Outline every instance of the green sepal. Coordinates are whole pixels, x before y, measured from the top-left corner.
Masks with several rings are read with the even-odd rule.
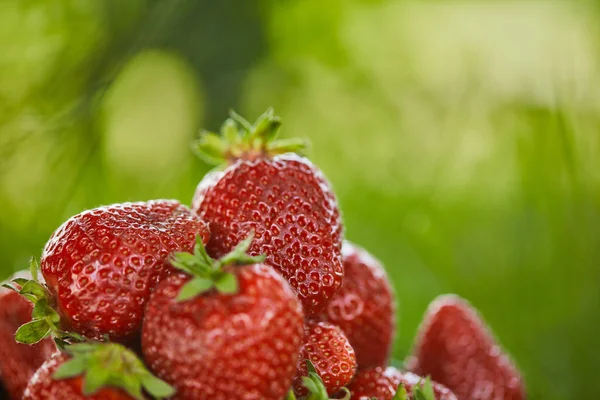
[[[430,377],[428,375],[423,382],[421,379],[417,384],[413,386],[411,396],[409,396],[403,383],[400,383],[394,396],[391,400],[436,400],[435,395]]]
[[[393,400],[410,400],[410,399],[406,390],[403,383],[400,383],[400,384],[397,389],[395,394],[392,399]]]
[[[216,279],[215,283],[215,287],[220,293],[227,294],[232,294],[237,293],[238,289],[238,285],[237,280],[234,274],[230,273],[224,273]]]
[[[38,278],[39,264],[36,258],[32,256],[29,261],[29,270],[32,277],[32,280],[37,281],[38,281]]]
[[[276,139],[281,123],[281,118],[275,115],[273,109],[270,108],[252,124],[234,111],[230,111],[230,118],[226,119],[221,128],[220,135],[212,132],[204,131],[199,135],[199,139],[193,143],[193,148],[199,157],[209,164],[217,165],[226,162],[232,163],[239,159],[253,160],[262,157],[271,157],[275,155],[290,152],[302,154],[308,145],[307,140],[295,139]]]
[[[296,397],[293,390],[289,390],[285,398],[285,400],[296,400]]]
[[[39,342],[43,339],[47,337],[51,332],[51,327],[46,319],[36,319],[20,326],[17,330],[15,334],[15,340],[20,343],[27,344],[35,344]]]
[[[113,387],[122,389],[135,399],[140,400],[145,399],[142,389],[154,399],[168,398],[174,394],[175,390],[165,382],[152,375],[135,353],[120,344],[104,342],[86,342],[66,346],[64,351],[72,357],[58,368],[53,375],[53,379],[59,380],[83,376],[83,394],[87,396],[95,394],[104,387]]]
[[[228,144],[221,136],[215,133],[207,131],[203,131],[198,139],[193,144],[193,148],[199,157],[209,164],[221,164],[226,158],[228,150]]]
[[[186,301],[210,290],[214,289],[218,292],[224,294],[233,294],[238,292],[238,283],[235,275],[224,268],[234,265],[246,265],[259,263],[264,261],[264,256],[251,256],[247,254],[249,248],[254,237],[254,233],[252,231],[249,236],[243,240],[229,253],[217,260],[212,259],[207,253],[203,243],[201,237],[197,237],[194,253],[179,252],[174,254],[171,259],[171,265],[192,276],[190,280],[183,285],[178,294],[177,301]]]
[[[303,400],[330,400],[325,386],[323,382],[316,369],[311,361],[307,359],[306,364],[308,375],[303,377],[302,378],[302,383],[308,391],[308,395]],[[343,398],[339,398],[339,400],[349,400],[351,396],[350,391],[344,387],[339,390],[345,393],[344,394]]]
[[[162,380],[149,373],[147,374],[143,374],[141,378],[142,387],[144,388],[146,392],[151,393],[156,397],[160,398],[164,398],[172,396],[176,392],[169,384]]]
[[[211,279],[199,277],[195,277],[186,283],[181,289],[177,297],[177,301],[185,301],[190,299],[196,296],[209,290],[214,286],[215,286],[215,282]]]

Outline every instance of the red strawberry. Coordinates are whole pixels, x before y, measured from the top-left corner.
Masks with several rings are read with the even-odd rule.
[[[32,300],[45,299],[44,311],[32,330],[42,333],[55,328],[46,324],[46,316],[51,314],[55,324],[60,322],[60,328],[78,333],[97,340],[108,334],[112,340],[127,341],[139,334],[144,307],[156,284],[172,271],[167,259],[171,253],[177,251],[192,251],[197,234],[206,242],[209,237],[208,227],[186,207],[174,200],[158,200],[148,202],[117,204],[87,211],[70,218],[52,235],[44,250],[41,261],[41,269],[47,289],[37,284]]]
[[[328,394],[332,395],[350,382],[356,370],[356,359],[354,351],[343,332],[338,327],[326,322],[307,322],[304,331],[304,343],[300,351],[296,377],[294,381],[294,391],[297,396],[303,396],[307,394],[302,378],[308,375],[306,360],[310,360],[314,366],[317,373],[323,382]]]
[[[36,345],[30,346],[15,342],[15,333],[20,326],[30,321],[33,307],[31,303],[17,293],[11,290],[0,288],[0,380],[6,391],[6,399],[21,399],[24,390],[29,380],[37,369],[56,349],[51,339],[46,339]]]
[[[164,398],[172,395],[174,391],[169,385],[153,376],[135,354],[120,345],[112,343],[81,343],[66,347],[67,353],[57,353],[43,364],[37,371],[30,381],[24,394],[23,400],[142,400],[146,398],[143,393],[144,390],[154,398]]]
[[[369,400],[373,398],[380,400],[391,400],[398,397],[403,400],[403,396],[394,397],[397,393],[398,388],[402,384],[410,399],[417,398],[422,398],[434,400],[457,400],[457,398],[449,389],[438,383],[429,381],[409,372],[401,372],[393,367],[376,367],[359,371],[356,375],[349,388],[352,400]],[[421,390],[425,397],[419,397],[413,396],[416,390]]]
[[[302,306],[285,280],[271,268],[244,254],[251,242],[251,236],[219,261],[210,260],[200,241],[193,254],[178,253],[172,263],[189,274],[173,274],[159,284],[148,302],[142,333],[142,349],[146,362],[155,373],[177,389],[176,399],[184,400],[221,399],[246,399],[281,400],[291,386],[303,332]]]
[[[307,159],[292,153],[280,154],[294,147],[283,141],[272,141],[281,122],[269,110],[253,126],[233,113],[239,128],[233,120],[227,120],[223,127],[223,138],[213,133],[205,133],[200,140],[199,146],[201,154],[209,154],[211,159],[220,157],[229,161],[229,166],[224,170],[208,174],[199,184],[193,200],[193,210],[210,225],[211,239],[207,247],[209,254],[218,257],[228,252],[252,230],[257,234],[249,251],[251,255],[264,254],[267,262],[283,275],[297,293],[307,314],[312,314],[322,309],[333,296],[342,283],[343,269],[341,262],[342,226],[339,209],[330,185],[321,172]]]
[[[503,353],[485,324],[468,302],[454,295],[443,295],[433,301],[426,314],[416,341],[413,356],[408,363],[409,368],[418,374],[429,375],[435,380],[449,387],[460,399],[485,400],[519,400],[525,398],[525,390],[519,373],[508,357]]]
[[[359,368],[388,365],[395,329],[395,306],[393,294],[384,269],[379,262],[365,250],[349,242],[345,241],[342,248],[342,256],[345,272],[344,281],[341,288],[317,319],[328,321],[338,326],[343,330],[355,351]]]

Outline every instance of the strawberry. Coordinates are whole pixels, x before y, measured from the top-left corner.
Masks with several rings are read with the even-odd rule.
[[[178,252],[171,263],[187,273],[172,274],[157,286],[148,303],[142,330],[142,350],[147,364],[158,376],[177,388],[176,399],[248,399],[281,400],[291,386],[303,332],[303,317],[301,304],[285,280],[270,267],[260,262],[263,257],[251,257],[245,254],[251,244],[252,235],[217,262],[208,256],[200,240],[193,254]]]
[[[0,288],[0,380],[6,392],[6,399],[21,399],[24,390],[29,380],[37,369],[56,349],[55,345],[49,338],[33,346],[16,343],[14,337],[15,333],[20,326],[30,321],[33,307],[31,303],[17,293],[11,290]],[[22,273],[17,274],[22,277]]]
[[[29,383],[24,393],[23,400],[137,400],[142,400],[147,398],[143,393],[144,391],[154,398],[164,398],[173,395],[174,391],[169,385],[152,375],[134,353],[119,344],[111,343],[81,343],[67,346],[65,354],[59,352],[45,362],[36,372]]]
[[[343,332],[338,327],[326,322],[308,322],[304,329],[304,343],[301,348],[299,357],[296,377],[294,381],[294,391],[297,396],[306,396],[307,391],[303,383],[303,377],[308,375],[306,360],[310,360],[315,367],[316,371],[322,380],[328,394],[332,395],[350,382],[356,370],[356,359],[354,351]]]
[[[503,353],[485,324],[468,302],[454,295],[443,295],[434,300],[429,307],[419,331],[413,353],[407,364],[410,369],[419,374],[426,374],[454,391],[459,398],[478,400],[519,400],[525,398],[525,390],[519,373],[508,357]]]
[[[93,339],[100,339],[107,335],[113,340],[124,342],[130,341],[139,333],[144,307],[156,284],[173,270],[167,259],[173,251],[192,251],[197,234],[206,242],[209,237],[208,226],[186,207],[174,200],[158,200],[146,202],[117,204],[87,211],[70,218],[54,233],[46,245],[41,260],[41,270],[46,282],[45,286],[32,281],[24,286],[24,294],[39,305],[36,319],[28,326],[24,326],[16,339],[34,342],[52,331],[72,331]]]
[[[375,398],[379,400],[405,400],[403,399],[457,400],[457,398],[449,389],[438,383],[432,382],[428,379],[424,379],[410,372],[401,372],[393,367],[375,367],[362,370],[358,372],[348,389],[351,391],[351,400],[369,400]]]
[[[385,272],[379,261],[363,249],[345,240],[342,249],[342,258],[345,272],[344,281],[341,288],[326,308],[317,318],[329,322],[340,327],[346,335],[355,352],[359,368],[365,368],[377,366],[385,366],[389,361],[395,328],[395,304],[393,294]]]
[[[341,262],[342,224],[336,199],[330,185],[318,168],[305,158],[287,151],[298,148],[298,143],[293,141],[273,141],[281,121],[268,110],[253,126],[235,113],[222,127],[222,136],[207,132],[199,139],[198,149],[200,154],[210,162],[229,161],[226,169],[207,174],[198,185],[193,201],[193,210],[210,225],[211,239],[206,247],[210,255],[218,257],[227,253],[252,230],[257,234],[249,251],[250,255],[264,254],[267,262],[286,278],[300,299],[307,315],[314,314],[324,307],[341,285],[343,276],[343,266]]]

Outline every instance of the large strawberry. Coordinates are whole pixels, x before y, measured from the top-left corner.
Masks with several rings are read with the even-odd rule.
[[[281,121],[268,110],[253,126],[235,114],[223,125],[222,136],[206,132],[199,141],[199,153],[210,161],[228,161],[227,168],[209,174],[199,183],[193,201],[193,210],[210,224],[211,239],[207,247],[208,253],[217,258],[227,253],[252,230],[257,234],[249,251],[251,255],[264,254],[268,264],[276,268],[288,281],[299,297],[307,314],[312,314],[322,309],[333,296],[342,283],[343,267],[341,262],[342,226],[338,205],[330,185],[318,168],[307,159],[287,151],[295,149],[296,141],[273,141]]]
[[[221,399],[244,399],[281,400],[291,386],[303,333],[303,316],[301,304],[285,280],[270,267],[260,262],[263,258],[250,257],[244,254],[251,242],[251,236],[217,262],[207,255],[202,242],[198,242],[194,254],[178,253],[172,263],[188,273],[172,274],[157,286],[148,303],[142,330],[142,350],[147,364],[158,376],[177,388],[176,399],[184,400]]]
[[[519,372],[509,359],[502,351],[485,324],[468,302],[454,295],[445,295],[439,297],[429,306],[415,344],[413,355],[407,363],[409,368],[419,374],[429,375],[435,380],[447,386],[461,399],[484,400],[520,400],[525,398],[525,391]]]
[[[120,345],[112,343],[82,343],[67,346],[65,353],[57,353],[40,367],[30,381],[24,393],[23,400],[143,400],[149,397],[155,398],[165,398],[171,396],[174,392],[173,388],[151,374],[133,352]]]
[[[356,370],[356,359],[354,351],[343,332],[338,327],[326,322],[308,322],[305,326],[304,340],[298,361],[298,370],[294,383],[294,391],[297,396],[303,396],[307,394],[302,378],[308,375],[307,365],[306,361],[309,360],[322,380],[328,394],[332,395],[350,382]]]
[[[20,326],[30,321],[33,307],[31,303],[14,291],[4,288],[0,288],[0,381],[6,392],[6,398],[15,400],[20,399],[29,380],[37,369],[56,349],[51,339],[46,339],[36,345],[30,346],[15,342],[15,333]],[[18,277],[23,278],[24,274],[19,272]]]
[[[117,204],[87,211],[70,218],[54,233],[46,245],[41,260],[41,269],[46,285],[31,281],[25,284],[21,292],[36,303],[36,318],[29,324],[24,326],[17,336],[17,340],[33,343],[52,331],[73,331],[89,338],[99,339],[107,335],[113,340],[128,341],[139,332],[145,305],[156,284],[173,270],[168,261],[169,255],[176,251],[192,251],[197,235],[207,242],[209,237],[208,226],[186,207],[173,200],[158,200],[146,202]]]
[[[369,400],[375,398],[378,400],[403,400],[407,398],[411,399],[438,400],[457,400],[457,398],[449,389],[438,383],[429,381],[409,372],[401,372],[393,367],[376,367],[362,370],[358,372],[348,389],[351,391],[351,400]],[[397,393],[402,390],[406,393]]]
[[[343,330],[355,351],[359,368],[363,368],[388,365],[395,329],[395,304],[393,294],[385,272],[379,261],[363,249],[345,240],[342,249],[342,256],[345,272],[344,281],[341,288],[323,312],[319,314],[318,319],[328,321],[338,326]]]

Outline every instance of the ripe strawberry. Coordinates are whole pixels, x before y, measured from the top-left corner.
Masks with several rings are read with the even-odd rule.
[[[39,340],[39,335],[58,330],[53,324],[48,324],[48,317],[63,330],[73,331],[97,340],[108,334],[112,340],[127,342],[139,333],[144,307],[156,284],[173,270],[167,259],[173,251],[192,251],[197,234],[206,242],[209,237],[208,227],[186,207],[174,200],[158,200],[148,202],[117,204],[87,211],[70,218],[54,233],[46,245],[41,260],[41,270],[46,282],[46,287],[32,281],[27,287],[31,300],[38,302],[43,299],[37,319],[16,338],[20,341],[28,332],[30,341]]]
[[[145,391],[154,398],[163,398],[173,395],[174,391],[169,385],[152,375],[134,353],[120,345],[112,343],[80,343],[66,347],[66,353],[57,353],[43,364],[37,371],[29,383],[22,400],[142,400],[148,398],[142,393]]]
[[[382,400],[403,399],[407,397],[410,399],[453,400],[457,400],[456,396],[447,388],[440,384],[422,378],[410,372],[401,372],[393,367],[376,367],[359,371],[356,375],[349,388],[352,400],[369,400],[375,398]],[[397,393],[401,384],[407,395]],[[415,395],[418,390],[421,396]]]
[[[174,265],[188,273],[173,274],[159,284],[149,300],[142,329],[142,349],[146,362],[155,373],[177,389],[176,399],[184,400],[221,399],[248,399],[281,400],[291,386],[303,332],[303,317],[301,305],[286,281],[270,267],[259,262],[263,259],[244,255],[252,240],[251,235],[230,253],[217,261],[210,259],[200,241],[196,247],[195,254],[178,253],[173,261]]]
[[[33,307],[31,303],[17,293],[11,290],[0,287],[0,381],[6,392],[6,399],[21,399],[24,390],[29,380],[37,369],[56,349],[51,339],[46,339],[33,346],[22,344],[15,342],[15,333],[20,326],[30,321]],[[20,272],[19,277],[24,275]]]
[[[342,225],[337,202],[330,185],[318,168],[307,159],[292,153],[280,154],[295,148],[296,142],[272,141],[281,122],[269,110],[253,126],[235,114],[222,126],[223,137],[207,132],[200,139],[198,152],[211,162],[217,159],[226,160],[230,163],[226,169],[208,174],[199,184],[193,200],[193,210],[210,225],[211,239],[207,247],[208,253],[218,258],[228,252],[252,230],[257,234],[249,251],[251,255],[264,254],[267,262],[285,277],[296,292],[302,303],[307,314],[314,314],[324,307],[341,285],[343,276],[343,267],[341,263]]]
[[[454,295],[445,295],[439,297],[431,303],[423,321],[415,346],[413,356],[408,363],[409,368],[419,374],[426,374],[454,391],[459,398],[478,400],[519,400],[525,398],[525,390],[519,373],[508,357],[503,353],[484,323],[468,302]]]
[[[318,319],[330,322],[343,330],[355,351],[359,368],[363,368],[388,365],[395,329],[395,304],[393,294],[385,272],[379,261],[363,249],[345,240],[342,249],[342,257],[345,274],[342,286],[323,312],[319,314]]]
[[[356,359],[354,351],[343,332],[338,327],[326,322],[307,322],[304,329],[304,343],[301,348],[298,363],[296,377],[294,381],[294,391],[297,396],[306,396],[307,391],[303,383],[303,377],[308,375],[306,360],[310,360],[314,366],[317,373],[323,381],[328,394],[332,395],[350,382],[356,370]]]

